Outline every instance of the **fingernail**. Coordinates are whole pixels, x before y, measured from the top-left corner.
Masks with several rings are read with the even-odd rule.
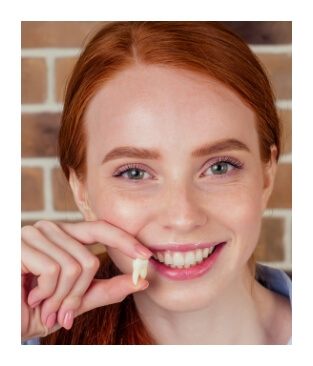
[[[54,326],[56,319],[56,313],[54,313],[50,314],[47,318],[46,323],[46,327],[50,329],[51,328]]]
[[[143,246],[139,244],[136,244],[135,249],[137,253],[141,256],[145,256],[143,257],[149,259],[153,254],[150,250]]]
[[[146,289],[149,285],[149,282],[148,281],[144,281],[146,282],[142,285],[141,290],[142,290]]]
[[[64,318],[63,327],[69,330],[72,326],[73,322],[73,311],[68,311],[65,316]]]

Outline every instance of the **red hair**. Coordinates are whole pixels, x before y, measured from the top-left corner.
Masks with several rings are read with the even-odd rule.
[[[112,22],[103,26],[87,45],[78,59],[67,87],[59,135],[59,156],[62,169],[67,179],[69,179],[69,168],[73,169],[81,180],[86,178],[86,132],[84,126],[84,114],[89,101],[105,83],[123,70],[137,63],[148,65],[156,64],[195,72],[205,77],[214,78],[230,88],[256,113],[256,128],[259,136],[260,156],[263,162],[269,161],[271,154],[271,146],[276,144],[278,161],[281,148],[281,125],[278,117],[271,85],[261,65],[246,43],[233,33],[216,22],[186,21],[124,21],[122,22]],[[132,296],[128,296],[123,302],[92,310],[76,319],[70,331],[60,330],[42,340],[41,344],[156,344],[148,333],[138,316]],[[109,278],[120,273],[108,256],[104,254],[97,278]]]

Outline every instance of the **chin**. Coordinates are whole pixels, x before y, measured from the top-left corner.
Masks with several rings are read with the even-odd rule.
[[[133,296],[146,297],[146,301],[150,301],[167,311],[176,312],[184,312],[197,311],[209,307],[214,301],[221,291],[221,286],[217,283],[215,287],[210,285],[207,280],[199,281],[195,282],[194,280],[190,281],[173,281],[155,280],[147,278],[150,284],[146,291],[135,293]]]
[[[205,291],[198,289],[193,289],[190,297],[191,291],[190,287],[183,289],[179,286],[175,285],[175,287],[169,286],[172,288],[164,288],[164,286],[154,286],[151,284],[146,291],[145,291],[139,296],[146,296],[154,303],[161,308],[168,311],[177,312],[182,312],[195,311],[200,310],[209,306],[214,300],[215,294],[211,291]],[[136,296],[140,294],[139,293],[134,295]]]

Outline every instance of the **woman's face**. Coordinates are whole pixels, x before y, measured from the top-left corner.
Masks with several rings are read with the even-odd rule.
[[[262,213],[271,192],[275,169],[275,162],[267,171],[261,162],[258,138],[254,113],[236,94],[219,82],[186,71],[158,66],[135,66],[120,73],[100,90],[90,102],[85,117],[87,136],[87,178],[83,188],[87,194],[92,214],[84,212],[86,219],[103,219],[129,233],[149,248],[176,243],[227,242],[214,266],[205,274],[197,278],[180,281],[175,281],[162,276],[149,264],[147,279],[151,285],[142,294],[163,308],[180,311],[198,309],[208,304],[241,279],[257,243],[260,232]],[[107,247],[108,252],[117,267],[124,273],[132,273],[132,259],[115,249]],[[133,157],[116,155],[111,159],[104,159],[112,150],[122,147],[144,149],[152,152],[143,156]],[[206,152],[199,147],[212,146],[229,139],[238,140],[247,149],[228,148],[225,143],[223,149]],[[219,159],[228,161],[218,163]]]

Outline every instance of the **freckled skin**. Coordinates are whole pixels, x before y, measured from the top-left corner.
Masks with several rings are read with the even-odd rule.
[[[269,184],[264,187],[263,168],[260,158],[259,145],[254,112],[232,91],[220,83],[191,72],[156,66],[135,66],[122,72],[99,90],[88,106],[85,118],[88,136],[87,155],[88,176],[84,187],[92,212],[83,212],[86,219],[101,218],[121,228],[136,237],[147,246],[171,242],[185,243],[229,240],[217,264],[205,276],[189,281],[171,281],[160,276],[149,267],[147,279],[151,284],[146,291],[135,295],[142,304],[154,304],[165,310],[185,311],[201,309],[213,303],[217,297],[223,297],[230,287],[241,281],[246,268],[246,264],[257,243],[260,231],[262,213],[271,192],[275,169],[269,171]],[[102,158],[114,147],[126,145],[153,148],[160,151],[164,158],[159,161],[129,158],[114,160],[101,165]],[[190,152],[206,143],[212,143],[225,138],[235,138],[245,143],[252,152],[232,151],[212,156],[193,159]],[[231,156],[244,164],[244,168],[224,177],[213,175],[206,162],[217,156]],[[139,163],[146,172],[144,178],[136,184],[124,172],[124,177],[116,178],[112,174],[127,163]],[[108,248],[109,254],[116,265],[125,273],[132,273],[131,259],[114,249]]]

